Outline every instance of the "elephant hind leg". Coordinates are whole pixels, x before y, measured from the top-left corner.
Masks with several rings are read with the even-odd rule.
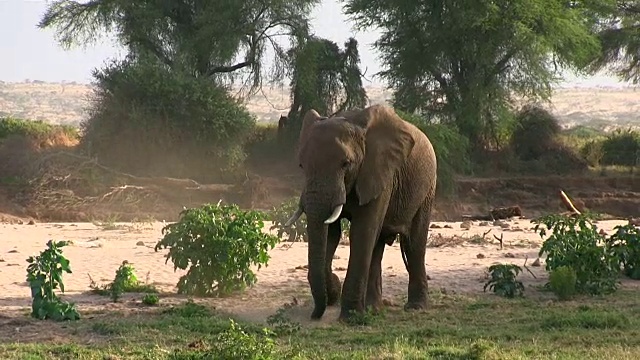
[[[427,199],[421,206],[413,219],[409,237],[401,237],[402,247],[406,254],[406,266],[409,274],[408,295],[408,299],[405,305],[405,310],[418,309],[425,309],[427,305],[428,289],[425,259],[431,211],[431,202]]]

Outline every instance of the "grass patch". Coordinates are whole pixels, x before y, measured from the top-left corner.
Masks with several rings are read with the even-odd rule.
[[[172,307],[161,306],[143,313],[125,316],[119,312],[85,319],[69,325],[56,338],[64,338],[73,344],[58,344],[45,341],[10,340],[0,345],[0,358],[7,359],[93,359],[118,358],[155,359],[197,359],[218,358],[222,352],[229,359],[235,351],[246,352],[246,346],[263,355],[262,359],[344,359],[346,353],[350,359],[630,359],[640,352],[640,315],[636,309],[638,293],[623,289],[614,296],[581,297],[577,300],[565,302],[541,302],[525,298],[506,300],[492,296],[468,297],[453,295],[434,295],[430,310],[423,313],[406,313],[398,308],[389,308],[365,326],[347,327],[336,322],[326,327],[304,327],[292,334],[284,332],[279,335],[264,332],[263,324],[231,323],[228,316],[204,306],[191,302]],[[43,323],[36,327],[41,330],[50,323]]]

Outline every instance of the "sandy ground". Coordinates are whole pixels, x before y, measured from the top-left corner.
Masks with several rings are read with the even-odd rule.
[[[73,244],[64,248],[64,254],[70,260],[73,273],[64,275],[66,294],[62,297],[77,303],[80,312],[121,307],[125,305],[111,303],[109,298],[89,293],[90,276],[99,283],[107,283],[113,280],[116,270],[124,259],[133,264],[139,279],[153,283],[165,294],[160,302],[183,301],[184,297],[175,295],[175,285],[183,272],[174,270],[171,262],[165,264],[166,250],[155,252],[153,247],[161,237],[162,223],[146,224],[119,224],[117,229],[108,230],[90,223],[43,223],[30,225],[0,225],[0,314],[23,314],[30,309],[30,295],[26,280],[26,258],[45,249],[48,239],[71,240]],[[444,242],[448,245],[429,248],[426,257],[427,270],[431,280],[429,284],[431,290],[462,294],[482,294],[488,265],[507,262],[523,265],[527,257],[529,266],[536,259],[541,241],[538,235],[531,230],[533,226],[528,220],[513,220],[500,225],[474,223],[470,229],[461,229],[461,224],[437,222],[430,232],[433,243]],[[248,319],[262,320],[295,297],[301,305],[292,316],[307,320],[311,310],[310,293],[306,278],[307,246],[303,243],[281,243],[272,250],[269,266],[258,271],[258,283],[252,288],[240,294],[221,299],[199,299],[218,308]],[[403,306],[408,278],[397,243],[386,249],[383,260],[383,296],[391,306]],[[334,262],[334,272],[344,281],[350,248],[342,245],[338,248]],[[528,266],[537,279],[526,271],[520,277],[526,287],[542,284],[546,279],[543,263],[540,267]],[[624,221],[601,221],[598,226],[610,232],[615,225],[627,223]],[[334,307],[329,309],[322,321],[335,321],[339,310]],[[493,235],[502,234],[504,247],[501,251]],[[141,295],[128,295],[124,302],[139,301]],[[481,240],[484,233],[486,241]]]

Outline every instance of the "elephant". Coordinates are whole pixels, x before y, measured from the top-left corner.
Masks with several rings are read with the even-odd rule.
[[[308,279],[314,303],[311,319],[320,319],[328,307],[340,302],[340,321],[348,321],[353,315],[362,314],[367,308],[377,312],[382,306],[381,262],[386,244],[391,246],[398,237],[403,261],[408,274],[408,299],[404,307],[405,311],[426,309],[428,290],[425,257],[431,211],[435,196],[437,163],[434,149],[428,137],[414,125],[405,121],[388,105],[373,105],[366,108],[341,112],[330,117],[322,116],[312,108],[305,113],[299,138],[297,157],[305,179],[297,210],[285,224],[291,226],[304,212],[307,218],[308,252]],[[332,272],[332,260],[341,236],[341,221],[344,217],[350,222],[350,253],[346,275],[342,289],[339,278]]]

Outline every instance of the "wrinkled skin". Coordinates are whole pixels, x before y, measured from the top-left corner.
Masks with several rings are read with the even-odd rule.
[[[436,160],[433,148],[427,137],[413,125],[404,121],[388,106],[375,105],[362,110],[346,112],[330,118],[321,117],[316,111],[310,110],[304,117],[300,138],[298,158],[305,178],[305,185],[300,197],[300,207],[290,220],[291,224],[304,212],[307,217],[309,282],[314,302],[313,319],[321,319],[327,307],[341,301],[340,320],[346,320],[355,313],[363,313],[369,306],[375,311],[382,307],[381,264],[385,245],[392,245],[398,235],[405,265],[409,274],[408,299],[404,310],[425,309],[427,300],[427,278],[425,264],[425,256],[432,203],[434,199],[436,182]],[[341,234],[340,221],[343,217],[350,221],[350,254],[347,273],[341,292],[339,279],[332,271],[332,262]]]

